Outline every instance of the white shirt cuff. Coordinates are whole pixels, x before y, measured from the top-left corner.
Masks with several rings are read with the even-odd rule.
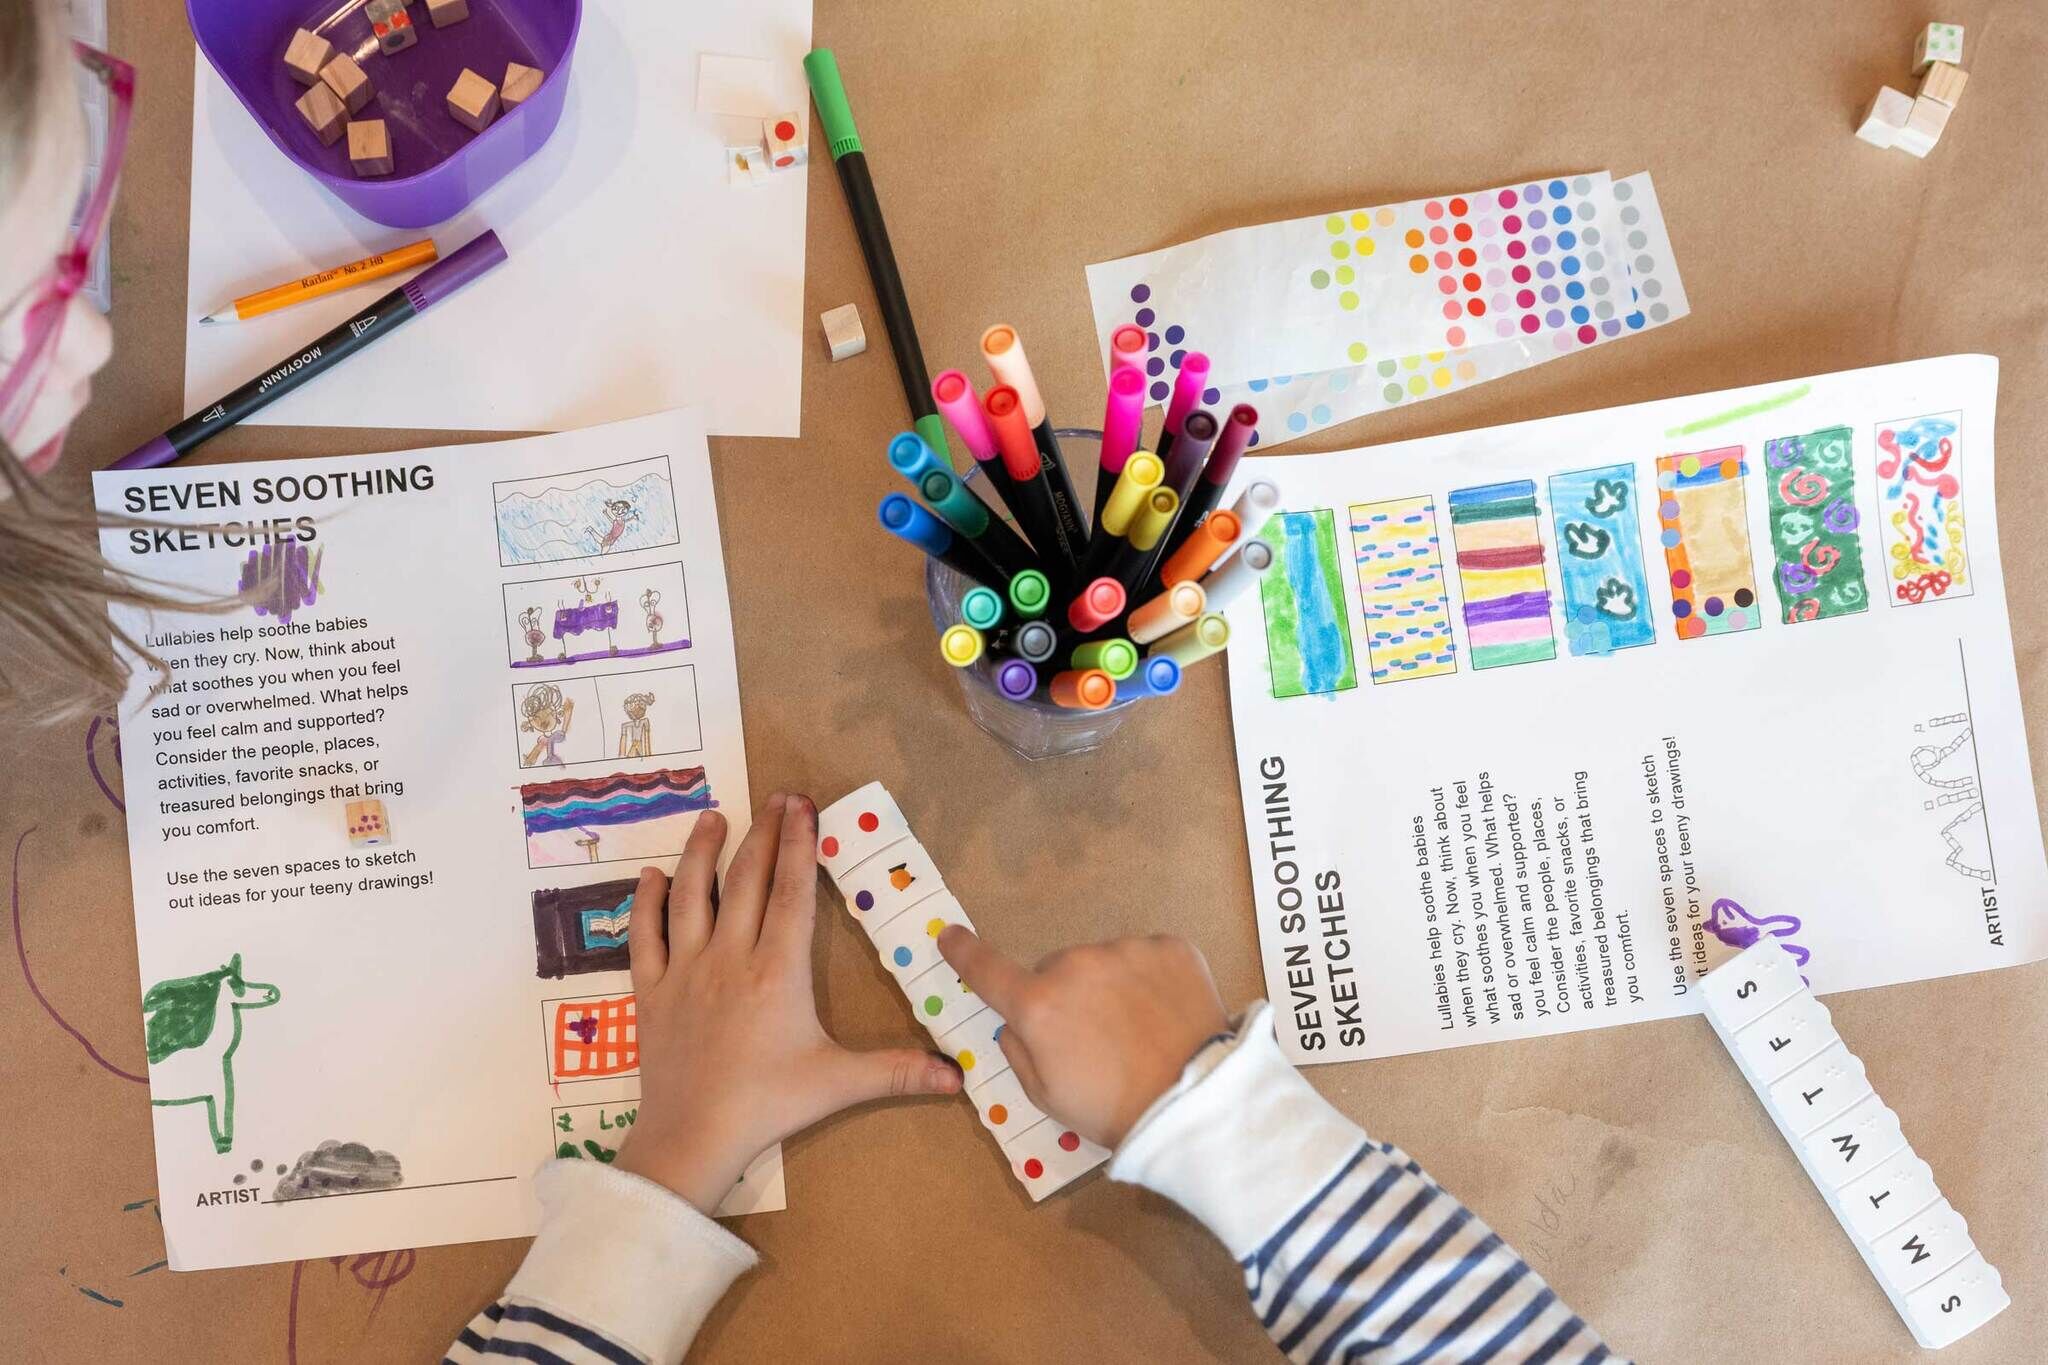
[[[1280,1053],[1267,1002],[1248,1010],[1233,1045],[1213,1044],[1198,1053],[1175,1086],[1152,1105],[1127,1136],[1108,1167],[1112,1179],[1142,1185],[1175,1201],[1211,1229],[1233,1256],[1241,1260],[1255,1250],[1340,1169],[1365,1138],[1360,1128],[1324,1100]]]
[[[606,1164],[577,1160],[554,1160],[542,1165],[534,1187],[543,1209],[541,1227],[524,1262],[507,1287],[505,1298],[531,1303],[611,1337],[660,1365],[680,1360],[710,1310],[739,1276],[755,1265],[759,1257],[746,1243],[661,1185]]]

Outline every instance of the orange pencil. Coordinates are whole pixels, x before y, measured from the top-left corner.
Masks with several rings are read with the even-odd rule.
[[[200,319],[203,324],[219,324],[239,322],[437,260],[437,248],[431,237],[241,297],[219,311]]]

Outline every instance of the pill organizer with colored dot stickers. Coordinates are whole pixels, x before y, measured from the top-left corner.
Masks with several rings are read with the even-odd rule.
[[[1707,1017],[1921,1347],[1941,1348],[1976,1330],[2010,1304],[1998,1273],[1972,1245],[1964,1218],[1943,1198],[1926,1163],[1913,1154],[1896,1116],[1875,1093],[1862,1066],[1833,1029],[1829,1012],[1804,982],[1795,959],[1768,936],[1709,973],[1700,982]]]
[[[867,934],[881,962],[941,1050],[961,1066],[964,1089],[982,1123],[998,1143],[1013,1173],[1036,1202],[1105,1162],[1110,1153],[1039,1111],[1026,1097],[1001,1048],[1003,1020],[967,989],[937,951],[937,934],[950,923],[973,928],[964,909],[912,833],[892,796],[876,781],[819,811],[819,862],[832,877],[851,916]]]

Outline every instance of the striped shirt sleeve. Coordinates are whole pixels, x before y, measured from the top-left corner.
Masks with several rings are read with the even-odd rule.
[[[1203,1049],[1177,1086],[1150,1109],[1115,1155],[1111,1177],[1145,1185],[1181,1204],[1215,1231],[1242,1266],[1253,1310],[1278,1347],[1292,1360],[1310,1365],[1332,1362],[1509,1362],[1587,1365],[1616,1359],[1599,1338],[1503,1240],[1396,1147],[1372,1140],[1318,1095],[1280,1053],[1265,1004],[1251,1011],[1235,1036]]]
[[[680,1360],[719,1297],[758,1259],[745,1243],[662,1186],[604,1164],[557,1159],[543,1166],[534,1183],[542,1209],[541,1229],[503,1297],[473,1317],[443,1358],[458,1365],[515,1360],[548,1365],[671,1365]]]

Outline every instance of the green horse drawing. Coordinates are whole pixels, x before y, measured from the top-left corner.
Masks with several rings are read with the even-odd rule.
[[[281,996],[277,986],[243,979],[241,954],[235,954],[224,967],[194,976],[163,981],[148,988],[143,1001],[153,1106],[205,1103],[213,1146],[218,1153],[227,1153],[233,1144],[235,1086],[232,1060],[241,1038],[241,1012],[275,1004]]]

